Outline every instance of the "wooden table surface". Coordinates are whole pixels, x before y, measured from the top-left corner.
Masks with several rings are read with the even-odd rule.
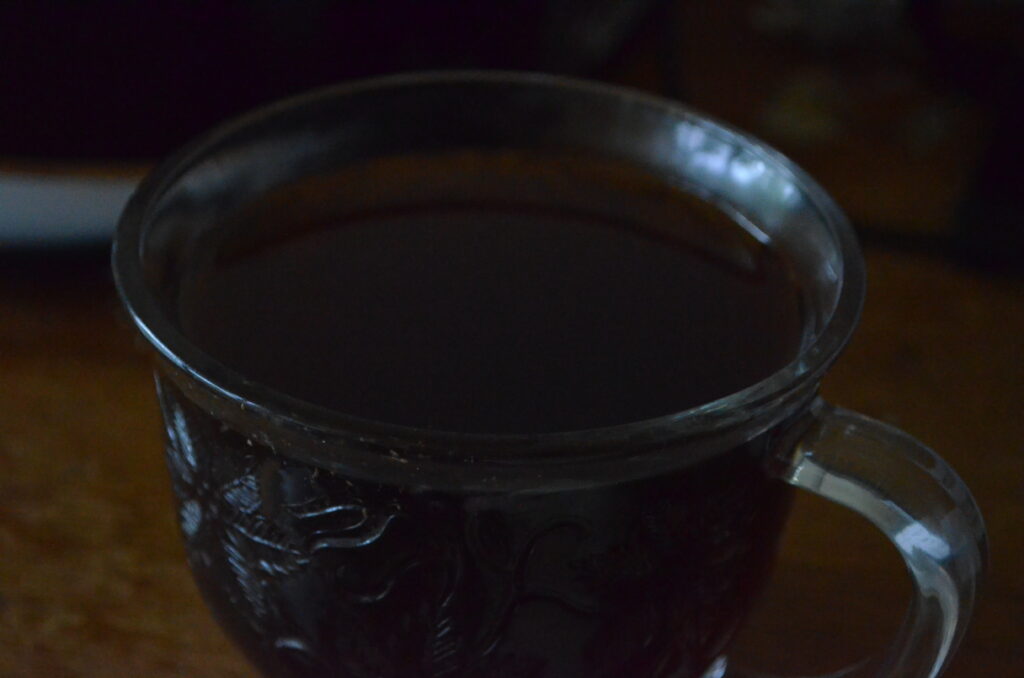
[[[192,585],[174,522],[160,442],[160,427],[147,358],[118,307],[103,254],[0,253],[0,677],[119,676],[223,678],[253,674],[211,620]],[[971,630],[947,676],[1024,677],[1024,326],[1024,283],[973,273],[931,256],[869,249],[869,296],[862,325],[847,353],[825,381],[825,395],[833,401],[899,425],[931,445],[955,467],[973,489],[987,519],[993,565]],[[744,635],[745,656],[771,670],[823,671],[879,646],[901,618],[910,585],[897,557],[864,522],[813,497],[798,500],[772,590]]]

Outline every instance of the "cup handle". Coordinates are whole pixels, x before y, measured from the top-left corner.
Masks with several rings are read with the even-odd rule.
[[[817,398],[811,408],[808,424],[794,444],[782,445],[769,470],[783,480],[846,507],[867,518],[885,534],[901,554],[913,579],[914,595],[898,635],[883,657],[831,675],[866,675],[881,678],[934,678],[940,675],[964,635],[987,562],[987,540],[982,516],[967,487],[950,466],[923,444],[898,429],[860,414],[832,406]],[[757,675],[723,670],[718,674],[733,677]]]

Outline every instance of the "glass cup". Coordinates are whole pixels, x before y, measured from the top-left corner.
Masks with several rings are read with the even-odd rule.
[[[852,228],[826,193],[786,158],[757,141],[678,104],[627,90],[547,76],[499,73],[452,73],[398,76],[326,89],[270,106],[219,128],[167,160],[142,183],[122,216],[113,250],[114,275],[124,303],[157,356],[156,387],[166,426],[166,448],[180,522],[195,579],[218,620],[255,665],[268,676],[421,677],[741,676],[725,659],[728,645],[768,576],[794,485],[848,507],[879,527],[903,556],[916,589],[899,637],[869,671],[876,676],[937,676],[956,649],[969,618],[987,554],[983,522],[967,487],[945,463],[922,444],[892,427],[825,403],[816,395],[820,381],[848,340],[857,322],[864,290],[864,267]],[[369,159],[467,148],[577,151],[636,164],[722,207],[785,255],[802,290],[807,326],[799,357],[769,377],[731,395],[668,416],[592,430],[532,435],[450,433],[366,420],[292,398],[221,364],[187,339],[176,324],[177,287],[191,262],[204,255],[204,235],[268,191],[309,181]]]

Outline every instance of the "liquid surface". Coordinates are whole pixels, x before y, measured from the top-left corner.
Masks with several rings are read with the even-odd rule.
[[[504,161],[489,180],[489,164],[467,171],[464,188],[453,171],[440,194],[350,209],[336,191],[324,190],[315,209],[287,211],[281,205],[241,217],[182,286],[179,311],[184,332],[209,354],[241,374],[303,400],[363,418],[430,429],[484,433],[536,433],[585,429],[636,421],[680,411],[738,391],[770,375],[795,357],[802,336],[798,294],[780,257],[724,215],[647,177],[560,172],[556,189],[532,176],[524,184],[522,201],[474,187],[492,180],[531,174]],[[247,226],[274,236],[242,247]],[[379,167],[366,176],[403,176]]]

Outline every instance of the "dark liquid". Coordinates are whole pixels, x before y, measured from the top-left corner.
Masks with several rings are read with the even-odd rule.
[[[606,426],[679,411],[749,386],[793,359],[802,334],[798,295],[779,257],[718,212],[652,180],[593,174],[547,192],[503,164],[522,201],[497,200],[489,189],[468,190],[472,180],[450,182],[445,198],[345,213],[329,201],[269,228],[300,197],[292,193],[227,223],[179,294],[184,330],[207,351],[242,374],[310,402],[366,418],[453,431],[532,433]],[[707,459],[690,462],[687,442],[661,446],[679,458],[678,469],[653,477],[595,483],[570,490],[523,493],[441,491],[415,483],[387,485],[311,467],[237,433],[163,379],[160,396],[168,426],[168,456],[193,571],[215,614],[252,660],[269,676],[408,678],[697,678],[722,651],[765,581],[788,501],[788,489],[760,468],[775,430]]]
[[[329,215],[303,225],[301,233],[234,257],[216,257],[195,275],[182,298],[181,314],[185,332],[209,353],[242,374],[311,403],[364,418],[424,428],[477,433],[533,433],[587,429],[647,419],[700,405],[758,382],[795,358],[802,332],[798,295],[781,259],[718,211],[694,205],[665,215],[669,223],[643,223],[630,214],[604,215],[598,207],[615,187],[593,185],[593,206],[572,209],[550,204],[442,200]],[[686,240],[711,228],[719,230],[714,248]]]

